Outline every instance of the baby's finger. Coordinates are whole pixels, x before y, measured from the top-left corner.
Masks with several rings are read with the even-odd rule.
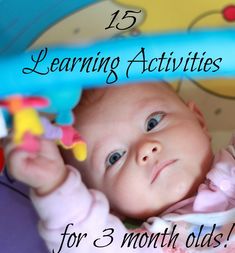
[[[32,157],[36,155],[35,153],[30,153],[25,150],[19,145],[16,144],[12,141],[11,136],[8,136],[8,137],[4,139],[3,144],[4,153],[6,164],[9,166],[13,163],[17,165],[19,165],[21,164],[23,160],[20,159],[24,159],[28,157]]]
[[[30,152],[34,153],[38,152],[40,147],[39,144],[39,137],[37,136],[35,136],[29,133],[25,133],[21,143],[16,144],[12,139],[12,135],[8,135],[3,141],[3,147],[5,150],[5,156],[8,157],[8,155],[11,151],[12,150],[16,148],[18,149],[19,148],[28,152]]]
[[[40,144],[40,152],[43,156],[48,158],[49,159],[53,159],[53,161],[56,157],[57,159],[61,158],[61,157],[58,147],[54,141],[49,140],[45,139],[41,139]]]
[[[36,153],[30,153],[18,147],[13,144],[14,145],[8,146],[7,145],[6,161],[7,169],[12,176],[17,179],[21,179],[21,175],[22,173],[25,169],[27,165],[27,161],[30,159],[35,159],[37,155]]]

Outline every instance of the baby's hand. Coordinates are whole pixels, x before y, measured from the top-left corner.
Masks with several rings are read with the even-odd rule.
[[[6,151],[7,166],[8,170],[13,177],[18,180],[22,182],[27,184],[35,190],[38,195],[45,195],[51,192],[56,189],[59,185],[63,183],[67,176],[68,171],[67,170],[60,153],[56,144],[51,141],[40,139],[39,143],[40,147],[38,152],[28,152],[18,147],[16,147],[11,143],[6,146]]]

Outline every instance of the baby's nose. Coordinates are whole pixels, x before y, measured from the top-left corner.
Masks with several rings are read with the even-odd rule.
[[[154,160],[156,160],[156,156],[155,158],[156,153],[160,152],[162,147],[160,146],[162,145],[158,142],[146,142],[141,144],[137,153],[137,163],[140,165],[145,165],[153,161]]]

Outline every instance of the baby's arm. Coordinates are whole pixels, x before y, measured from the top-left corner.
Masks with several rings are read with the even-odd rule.
[[[66,252],[72,253],[74,252],[91,253],[100,252],[150,252],[153,250],[148,248],[136,249],[125,247],[121,248],[122,241],[126,233],[128,232],[120,220],[109,213],[109,206],[106,197],[101,193],[97,191],[89,191],[81,180],[79,172],[73,168],[65,165],[55,144],[49,141],[41,140],[41,150],[36,154],[17,149],[13,149],[8,155],[8,169],[15,178],[27,184],[32,187],[31,194],[32,199],[40,218],[39,230],[41,235],[45,240],[50,251],[55,253]],[[154,252],[163,252],[160,250],[154,249]],[[100,247],[107,245],[107,247]]]

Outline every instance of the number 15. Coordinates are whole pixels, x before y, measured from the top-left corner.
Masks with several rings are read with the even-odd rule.
[[[107,30],[105,29],[115,28],[119,30],[125,30],[131,28],[136,22],[136,17],[133,15],[129,15],[132,13],[141,13],[141,10],[138,11],[126,10],[124,16],[120,19],[125,20],[123,19],[127,20],[128,19],[130,23],[129,26],[125,26],[125,27],[120,26],[120,23],[117,23],[115,27],[113,24],[113,23],[117,17],[120,12],[120,10],[115,11],[117,12],[112,13],[113,18],[112,19],[110,24],[104,29]]]

